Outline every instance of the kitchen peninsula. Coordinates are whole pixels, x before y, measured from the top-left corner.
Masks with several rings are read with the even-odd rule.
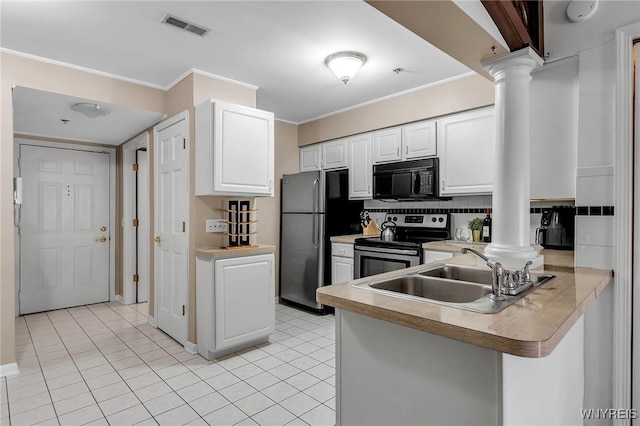
[[[337,424],[457,424],[582,424],[580,410],[583,406],[584,370],[583,358],[584,334],[583,313],[612,280],[612,271],[587,268],[573,268],[573,252],[544,250],[544,271],[557,277],[536,289],[514,304],[495,314],[483,314],[376,292],[353,285],[411,274],[430,268],[435,264],[419,266],[322,288],[317,292],[318,302],[336,307]],[[477,266],[475,256],[468,254],[439,263]],[[438,243],[441,249],[459,249],[459,244]]]

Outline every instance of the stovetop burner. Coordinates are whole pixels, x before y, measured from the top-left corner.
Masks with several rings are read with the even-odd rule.
[[[396,230],[396,239],[393,241],[382,241],[380,237],[365,237],[356,239],[355,243],[361,246],[399,248],[419,248],[422,244],[427,242],[448,240],[451,236],[450,214],[389,214],[385,219],[394,221],[397,225]]]

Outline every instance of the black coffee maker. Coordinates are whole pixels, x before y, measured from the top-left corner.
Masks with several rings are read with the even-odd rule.
[[[571,206],[552,206],[554,207],[542,209],[542,214],[540,227],[536,231],[536,243],[548,249],[567,250],[574,250],[575,211],[575,207]]]

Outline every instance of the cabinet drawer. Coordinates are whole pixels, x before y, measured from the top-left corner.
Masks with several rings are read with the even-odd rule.
[[[341,257],[354,258],[354,250],[352,244],[337,243],[332,243],[332,256],[337,256]]]

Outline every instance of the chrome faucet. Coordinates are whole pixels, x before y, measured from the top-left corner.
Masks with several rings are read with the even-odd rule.
[[[485,261],[488,266],[492,269],[492,293],[489,297],[493,300],[498,301],[502,301],[506,299],[503,293],[503,289],[505,282],[505,275],[509,276],[509,273],[503,269],[502,264],[494,260],[490,259],[481,253],[473,249],[464,247],[460,250],[464,254],[470,251]]]

